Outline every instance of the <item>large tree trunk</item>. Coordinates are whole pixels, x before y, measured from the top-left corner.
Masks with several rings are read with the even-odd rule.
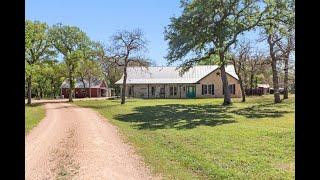
[[[276,67],[276,60],[272,59],[272,64],[271,62],[272,66],[273,77],[274,93],[274,102],[276,103],[280,103],[281,101],[279,91],[278,73]]]
[[[43,96],[43,89],[40,85],[40,97],[42,100]]]
[[[125,104],[125,99],[126,87],[127,73],[127,63],[125,63],[124,70],[124,74],[123,85],[121,95],[121,104]]]
[[[83,84],[83,88],[86,90],[86,87],[85,82],[83,77],[80,77],[80,80]],[[88,91],[85,91],[85,97],[88,97],[87,92]]]
[[[255,88],[259,87],[258,86],[258,77],[256,75],[255,80]]]
[[[31,102],[31,97],[32,89],[31,91],[32,86],[31,82],[32,84],[32,79],[31,74],[27,79],[27,87],[28,85],[27,89],[28,99],[27,104],[29,104],[30,106]]]
[[[288,64],[289,58],[287,55],[284,60],[285,61],[285,65],[284,72],[285,73],[284,78],[284,95],[283,99],[288,99],[288,68],[289,70]]]
[[[90,79],[92,78],[89,78],[89,98],[91,98],[91,80]]]
[[[224,100],[223,105],[229,105],[231,104],[231,100],[230,93],[228,89],[228,84],[227,75],[225,69],[224,64],[220,67],[221,73],[221,79],[223,83],[224,96]],[[222,56],[223,58],[223,55]],[[221,59],[221,56],[220,57]]]
[[[72,98],[74,89],[73,86],[74,88],[74,83],[72,79],[72,75],[70,71],[69,74],[69,102],[73,102],[73,96]]]
[[[239,78],[240,87],[242,95],[242,102],[245,102],[246,100],[245,88],[244,90],[242,79],[241,80],[240,76],[238,76]]]
[[[244,91],[244,92],[246,96],[246,91],[248,88],[248,80],[247,73],[244,73],[244,75],[243,79],[240,80],[242,80],[242,84]]]
[[[251,71],[251,75],[250,75],[250,91],[251,91],[251,94],[253,89],[253,86],[255,86],[253,85],[254,83],[253,83],[253,79],[254,79],[254,72],[253,71]],[[251,95],[252,95],[252,94]]]
[[[276,103],[280,103],[281,101],[279,92],[279,88],[278,75],[277,69],[276,64],[277,66],[277,60],[273,51],[274,51],[273,49],[274,45],[271,41],[272,37],[272,35],[269,35],[268,38],[269,49],[271,58],[271,62],[273,77],[274,94],[274,102]]]
[[[55,89],[54,80],[52,78],[51,83],[51,88],[53,97],[55,100]]]

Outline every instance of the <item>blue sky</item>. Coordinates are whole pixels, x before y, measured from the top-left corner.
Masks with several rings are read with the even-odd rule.
[[[26,19],[43,21],[50,25],[51,25],[61,22],[62,24],[78,26],[80,28],[93,40],[107,43],[111,35],[115,33],[118,30],[139,28],[143,30],[146,38],[149,42],[146,56],[156,63],[159,66],[166,65],[166,61],[164,58],[167,52],[167,43],[164,39],[164,27],[170,23],[170,17],[181,15],[180,0],[76,0],[26,0]],[[247,37],[255,38],[258,36],[253,33],[248,33]]]

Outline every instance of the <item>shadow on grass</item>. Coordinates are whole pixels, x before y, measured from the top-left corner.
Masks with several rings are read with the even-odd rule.
[[[231,123],[235,123],[236,121],[232,119],[232,116],[226,113],[228,107],[223,107],[219,105],[193,105],[171,104],[165,104],[167,105],[146,106],[142,106],[134,108],[135,113],[125,114],[120,114],[113,117],[117,120],[127,122],[131,122],[138,123],[133,125],[138,129],[146,129],[150,130],[165,129],[191,129],[201,125],[210,126],[214,126],[226,124]]]
[[[260,118],[276,118],[281,117],[285,114],[294,112],[295,111],[280,110],[280,109],[285,107],[289,107],[289,105],[287,104],[280,104],[276,105],[273,103],[269,103],[267,104],[261,104],[248,107],[231,111],[231,113],[244,116],[247,118],[255,119]]]
[[[25,107],[34,107],[41,106],[45,103],[34,103],[30,104],[25,104]]]

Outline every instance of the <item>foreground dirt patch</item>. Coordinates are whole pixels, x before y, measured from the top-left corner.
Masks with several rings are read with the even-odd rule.
[[[25,162],[26,166],[25,173],[25,178],[34,180],[37,179],[155,179],[151,174],[149,169],[145,165],[139,156],[137,155],[132,147],[124,143],[120,137],[116,127],[107,122],[95,112],[89,109],[77,107],[66,103],[53,103],[44,105],[47,111],[47,117],[25,137],[26,141],[26,157]]]

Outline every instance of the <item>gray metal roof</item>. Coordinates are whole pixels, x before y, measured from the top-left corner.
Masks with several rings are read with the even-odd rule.
[[[104,80],[96,79],[96,78],[92,80],[91,84],[91,88],[100,88],[100,86],[103,81]],[[84,88],[84,84],[83,83],[80,79],[81,78],[76,78],[76,81],[75,88]],[[69,85],[69,80],[67,79],[62,83],[61,88],[67,88],[71,87]],[[89,88],[89,82],[85,80],[84,79],[85,87],[88,88]]]
[[[257,87],[270,88],[270,85],[268,84],[257,84]]]
[[[150,67],[146,68],[138,67],[128,67],[127,70],[128,77],[127,78],[127,84],[164,84],[187,83],[195,83],[210,73],[219,68],[217,65],[199,65],[193,67],[188,71],[181,76],[179,74],[179,70],[176,69],[176,67]],[[226,72],[238,80],[238,76],[236,74],[232,65],[228,65],[226,68]],[[115,84],[123,84],[123,75],[120,80],[118,80]]]

